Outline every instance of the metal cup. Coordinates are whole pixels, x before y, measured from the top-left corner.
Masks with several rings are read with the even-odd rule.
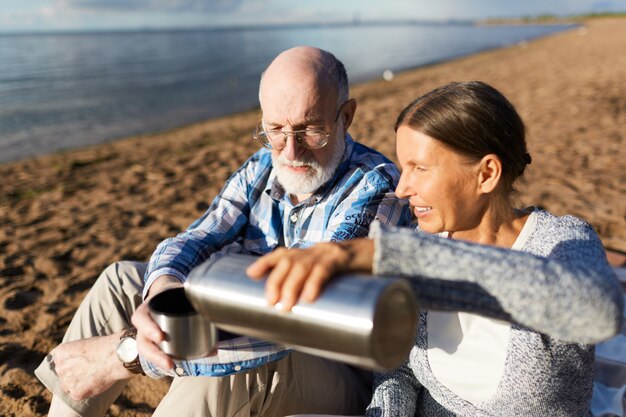
[[[163,352],[176,359],[194,359],[208,356],[214,349],[217,343],[217,330],[213,323],[205,317],[197,313],[190,303],[186,296],[183,288],[176,288],[159,293],[149,301],[149,311],[152,318],[166,335],[166,339],[158,345]]]

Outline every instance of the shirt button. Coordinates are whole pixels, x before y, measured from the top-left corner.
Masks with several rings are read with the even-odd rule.
[[[177,375],[182,376],[186,373],[185,372],[183,368],[179,366],[177,368],[176,366],[175,372]]]
[[[290,220],[294,223],[296,222],[298,218],[297,214],[292,214],[290,218]]]
[[[239,371],[243,368],[239,365],[236,365],[234,368],[235,371]]]

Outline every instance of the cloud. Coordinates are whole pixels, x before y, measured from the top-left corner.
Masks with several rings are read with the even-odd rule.
[[[130,11],[185,12],[226,13],[236,12],[241,6],[244,0],[62,0],[63,6],[71,8],[94,11],[117,11],[121,12]]]
[[[626,11],[626,2],[622,1],[601,1],[593,3],[591,10],[593,12],[609,12],[622,11]]]
[[[23,25],[30,25],[34,23],[34,17],[32,13],[16,12],[0,12],[0,24],[4,27],[11,27]]]
[[[42,30],[60,28],[72,28],[80,26],[81,22],[81,12],[73,9],[66,9],[57,5],[48,5],[30,10],[6,11],[0,10],[0,31],[16,31],[33,29],[36,30]]]

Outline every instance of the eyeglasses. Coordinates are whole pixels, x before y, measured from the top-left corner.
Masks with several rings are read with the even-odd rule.
[[[253,137],[261,143],[261,145],[269,149],[280,150],[286,147],[288,136],[293,135],[298,144],[303,147],[309,149],[318,149],[323,147],[327,144],[330,137],[334,131],[345,101],[339,108],[330,133],[322,129],[309,129],[294,131],[284,131],[280,129],[274,129],[266,130],[263,126],[262,122],[257,125]]]

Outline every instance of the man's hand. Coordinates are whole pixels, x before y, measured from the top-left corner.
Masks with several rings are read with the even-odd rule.
[[[269,273],[265,288],[266,298],[269,304],[274,305],[280,301],[284,310],[288,311],[301,299],[306,302],[313,302],[319,295],[325,283],[338,273],[350,271],[358,271],[371,272],[374,248],[373,240],[365,239],[357,239],[338,243],[319,243],[307,249],[290,249],[280,248],[254,262],[247,270],[248,276],[254,279],[259,279]]]
[[[116,334],[74,341],[61,344],[51,351],[55,371],[59,377],[61,388],[73,399],[79,401],[102,393],[119,380],[127,379],[135,375],[124,367],[114,353],[123,331]]]
[[[165,335],[151,317],[149,313],[148,303],[151,298],[166,290],[182,287],[183,285],[177,278],[169,275],[163,275],[156,279],[149,289],[147,298],[144,301],[136,310],[131,319],[132,324],[137,328],[137,347],[140,355],[145,359],[163,369],[172,369],[174,365],[173,360],[159,348],[158,344],[165,339]]]

